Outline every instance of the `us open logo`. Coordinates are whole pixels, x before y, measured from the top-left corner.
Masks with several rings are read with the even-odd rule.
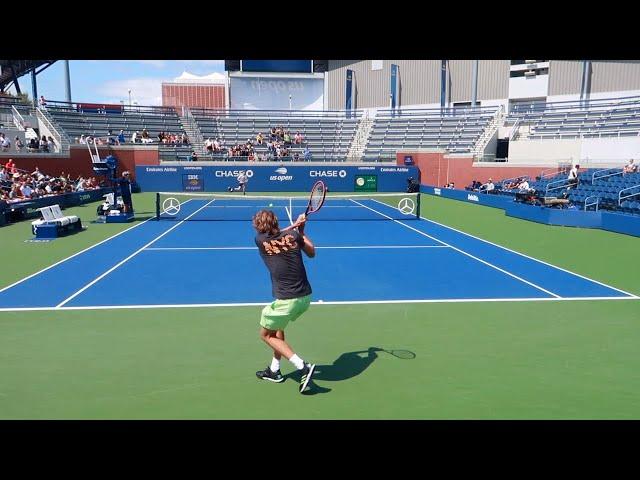
[[[365,185],[365,181],[363,177],[358,177],[356,180],[356,184],[361,187]]]
[[[281,167],[277,169],[276,168],[275,173],[279,175],[271,175],[269,178],[270,181],[289,181],[293,180],[293,175],[287,175],[288,171],[285,167]]]

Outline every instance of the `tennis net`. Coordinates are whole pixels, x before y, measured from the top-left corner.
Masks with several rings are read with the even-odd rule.
[[[254,196],[235,194],[160,192],[156,194],[156,219],[174,221],[250,221],[256,212],[265,209],[274,211],[280,220],[281,224],[290,223],[296,219],[298,215],[305,212],[308,202],[308,195],[292,196]],[[345,195],[327,194],[325,202],[320,211],[312,215],[313,221],[326,220],[334,221],[347,220],[407,220],[420,218],[420,195],[416,193],[377,193]]]

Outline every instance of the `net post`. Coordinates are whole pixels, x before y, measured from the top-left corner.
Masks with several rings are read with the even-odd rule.
[[[420,192],[417,192],[416,207],[416,218],[419,219],[421,218],[421,196]]]
[[[155,204],[156,208],[156,220],[159,221],[160,217],[160,194],[158,191],[156,194],[156,200]]]

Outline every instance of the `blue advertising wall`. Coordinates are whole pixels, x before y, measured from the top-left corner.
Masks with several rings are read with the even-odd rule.
[[[529,205],[517,202],[511,197],[459,190],[434,187],[422,185],[420,191],[424,193],[501,209],[505,211],[505,215],[549,225],[568,226],[586,228],[596,228],[640,237],[640,216],[628,215],[613,212],[558,209]]]
[[[420,189],[421,192],[433,195],[482,205],[497,208],[505,209],[510,205],[514,203],[513,197],[509,197],[497,195],[475,192],[461,190],[449,189],[422,185]]]
[[[143,191],[168,192],[225,192],[228,187],[237,185],[237,176],[241,170],[245,170],[249,179],[246,191],[267,192],[309,191],[317,180],[323,180],[331,192],[377,191],[382,192],[391,192],[406,191],[409,176],[419,180],[419,170],[415,167],[387,166],[301,166],[253,165],[249,164],[245,166],[136,166],[136,180]]]

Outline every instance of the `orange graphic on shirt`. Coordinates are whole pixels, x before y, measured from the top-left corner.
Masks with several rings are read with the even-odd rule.
[[[298,247],[292,234],[288,234],[283,237],[279,239],[273,239],[269,241],[264,241],[263,246],[267,254],[270,255],[279,254],[290,250],[294,250]]]

